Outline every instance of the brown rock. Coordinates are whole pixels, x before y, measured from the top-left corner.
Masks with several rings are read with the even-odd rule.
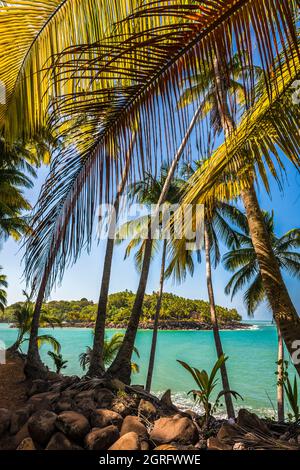
[[[78,401],[85,400],[89,399],[94,400],[95,394],[95,390],[92,389],[92,390],[83,391],[76,394],[75,396],[75,400],[76,402]]]
[[[68,437],[76,442],[80,441],[87,435],[90,430],[90,426],[88,421],[86,417],[79,413],[71,411],[67,411],[60,414],[57,419],[56,424],[57,429],[61,431]]]
[[[49,384],[47,381],[40,379],[35,379],[37,380],[33,380],[31,387],[28,392],[28,396],[30,397],[36,394],[38,394],[46,392],[49,390]]]
[[[35,411],[44,410],[52,410],[53,406],[53,402],[55,402],[55,400],[58,400],[60,396],[59,393],[50,392],[46,392],[46,393],[37,394],[31,397],[28,403],[33,405]]]
[[[109,449],[109,451],[134,451],[141,450],[141,441],[138,435],[134,432],[131,432],[124,435],[113,444]]]
[[[225,451],[232,450],[232,446],[220,441],[219,439],[214,437],[210,437],[207,441],[207,449],[210,450]]]
[[[54,411],[59,414],[65,411],[71,411],[73,408],[73,404],[71,400],[70,400],[65,399],[61,400],[56,403]]]
[[[23,440],[17,448],[16,450],[23,451],[32,451],[36,450],[36,448],[32,439],[31,438],[27,438]]]
[[[153,430],[150,434],[150,439],[158,444],[160,443],[164,444],[174,442],[179,442],[183,444],[193,444],[197,442],[199,436],[196,427],[190,419],[186,417],[181,417],[180,415],[176,415],[172,417],[161,418],[155,421]]]
[[[10,429],[10,434],[13,435],[17,434],[18,432],[22,427],[28,420],[32,413],[33,413],[34,409],[33,405],[28,405],[24,407],[20,409],[19,409],[12,413]]]
[[[10,427],[12,414],[8,409],[2,408],[0,410],[0,437],[1,437],[7,432]]]
[[[271,434],[269,429],[265,423],[255,414],[248,411],[244,409],[240,409],[238,414],[237,423],[242,429],[247,430],[253,430],[262,432],[264,434],[269,435]]]
[[[150,402],[143,399],[142,398],[139,404],[138,411],[138,412],[140,416],[150,419],[152,418],[153,420],[157,414],[157,410],[155,406]]]
[[[217,435],[218,440],[229,444],[233,443],[241,437],[243,433],[242,432],[235,424],[231,425],[232,424],[223,423]]]
[[[94,429],[86,436],[85,441],[85,445],[88,450],[107,450],[120,436],[118,428],[112,425],[102,429]]]
[[[135,432],[136,434],[142,438],[147,439],[148,439],[148,433],[146,428],[144,425],[137,416],[126,416],[124,420],[122,425],[121,432],[121,436],[122,436],[131,432]]]
[[[247,450],[247,448],[244,443],[240,442],[238,442],[234,444],[233,449],[235,451],[243,451]]]
[[[165,444],[161,445],[155,448],[154,451],[168,451],[179,450],[174,445],[168,444]]]
[[[96,408],[96,404],[94,400],[90,399],[84,399],[79,401],[78,401],[75,406],[77,411],[78,412],[82,414],[87,418],[89,419],[90,416],[92,412],[94,412]]]
[[[106,388],[101,388],[103,389],[96,390],[94,400],[98,403],[99,407],[104,408],[110,408],[110,407],[112,403],[115,398],[115,396],[112,391]]]
[[[123,420],[123,419],[121,415],[113,411],[105,409],[98,409],[93,412],[90,417],[90,422],[92,427],[101,428],[108,427],[106,426],[113,425],[119,428],[120,430],[121,428]]]
[[[80,450],[84,450],[79,446],[67,438],[63,433],[59,432],[58,432],[53,435],[46,448],[46,450],[51,451],[65,451]]]
[[[15,448],[17,448],[23,440],[29,437],[30,437],[28,429],[28,421],[19,431],[14,437]]]
[[[49,441],[51,437],[54,433],[56,428],[55,429],[55,424],[57,419],[57,415],[50,411],[45,410],[43,411],[38,411],[32,415],[28,422],[28,430],[31,437],[34,441],[44,447]]]

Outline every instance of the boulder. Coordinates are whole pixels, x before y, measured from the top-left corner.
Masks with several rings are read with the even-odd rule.
[[[139,416],[146,417],[144,418],[150,419],[154,419],[157,414],[157,410],[155,406],[150,402],[146,400],[142,399],[141,399],[139,404],[138,411]]]
[[[32,439],[29,437],[30,438],[25,438],[20,444],[17,448],[16,450],[23,451],[32,451],[36,450],[36,448]]]
[[[134,400],[130,397],[125,397],[124,399],[122,398],[118,398],[114,399],[111,405],[110,409],[115,412],[118,413],[124,417],[133,414],[136,410],[137,405]]]
[[[73,408],[73,403],[71,400],[65,399],[61,399],[63,400],[58,401],[55,406],[54,409],[55,412],[59,414],[65,411],[71,411]]]
[[[230,451],[232,450],[232,446],[225,443],[219,440],[218,438],[214,437],[210,437],[207,441],[207,448],[208,450],[227,451],[229,450]]]
[[[57,400],[59,399],[60,395],[59,393],[49,392],[45,392],[47,393],[42,393],[34,395],[31,397],[28,403],[33,405],[35,411],[44,410],[52,410],[53,408],[53,403]]]
[[[235,451],[243,451],[247,450],[247,448],[244,443],[240,442],[238,442],[234,444],[233,449]]]
[[[57,419],[56,424],[57,429],[61,431],[68,437],[76,442],[80,442],[87,435],[90,430],[90,426],[88,421],[86,417],[79,413],[72,411],[68,411],[60,414]]]
[[[243,433],[236,425],[226,424],[228,423],[223,423],[217,435],[218,440],[224,442],[228,444],[233,443],[240,438],[243,434]]]
[[[74,398],[75,398],[76,403],[78,401],[86,400],[89,399],[94,400],[95,395],[95,391],[93,388],[92,390],[88,390],[77,393]]]
[[[124,420],[122,426],[120,435],[122,436],[131,432],[137,433],[136,434],[140,437],[146,439],[148,439],[148,433],[146,428],[144,425],[137,416],[126,416]]]
[[[74,406],[77,411],[78,412],[82,414],[88,419],[93,411],[95,410],[97,405],[96,405],[95,401],[89,398],[85,399],[83,399],[77,402]]]
[[[138,435],[134,432],[131,432],[124,435],[117,440],[109,449],[109,451],[134,451],[141,450],[141,441]]]
[[[155,421],[153,429],[150,434],[150,439],[157,444],[164,444],[174,442],[178,442],[184,444],[195,444],[199,438],[197,430],[194,424],[189,418],[180,416],[181,415],[176,415],[172,417],[161,418]]]
[[[28,396],[31,397],[36,394],[38,394],[46,392],[49,390],[49,382],[41,379],[37,379],[32,381],[32,384],[28,392]]]
[[[116,426],[119,429],[121,429],[123,419],[121,415],[113,411],[105,409],[98,409],[93,412],[90,417],[90,422],[92,427],[99,428],[103,428],[112,425]]]
[[[53,435],[46,448],[46,450],[53,451],[63,451],[84,450],[79,446],[67,438],[63,433],[59,432],[58,432]]]
[[[20,409],[15,411],[12,413],[10,429],[10,434],[13,435],[17,434],[18,432],[27,421],[34,411],[34,409],[33,405],[28,405]]]
[[[11,420],[12,414],[10,410],[3,408],[1,408],[0,411],[0,437],[2,437],[9,429],[11,424]]]
[[[54,433],[56,429],[55,424],[57,419],[57,415],[50,411],[45,410],[43,411],[38,411],[32,415],[28,422],[28,429],[30,436],[33,440],[35,442],[41,445],[41,446],[45,446],[49,441],[51,437]]]
[[[243,430],[253,430],[258,431],[264,434],[269,435],[271,434],[269,429],[262,419],[261,419],[255,414],[250,412],[245,409],[240,409],[238,414],[237,423]]]
[[[14,441],[14,447],[15,449],[20,445],[23,440],[29,437],[30,437],[28,427],[28,423],[29,422],[25,423],[15,436],[13,437]]]
[[[109,449],[112,444],[117,441],[120,435],[117,426],[110,425],[105,428],[101,429],[94,428],[85,438],[85,445],[88,450],[105,450]]]
[[[174,445],[170,444],[164,444],[154,448],[154,451],[177,451],[178,449]]]
[[[115,398],[115,396],[112,391],[106,388],[102,388],[95,391],[95,394],[94,399],[97,403],[99,407],[104,408],[110,408],[112,403]]]

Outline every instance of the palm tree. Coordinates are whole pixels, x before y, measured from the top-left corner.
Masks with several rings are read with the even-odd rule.
[[[2,138],[0,138],[0,242],[5,241],[10,235],[16,240],[20,239],[22,235],[28,231],[28,218],[24,217],[24,212],[28,212],[31,208],[29,202],[24,198],[23,189],[31,188],[33,185],[30,177],[25,174],[26,170],[30,175],[35,177],[35,173],[31,165],[24,160],[25,149],[16,144],[9,149]]]
[[[105,338],[104,342],[103,355],[103,362],[105,366],[109,366],[112,362],[121,346],[124,339],[124,334],[120,333],[116,333],[109,339]],[[93,351],[91,347],[87,347],[85,352],[80,354],[79,359],[80,364],[84,372],[88,366],[89,367],[91,360],[93,356]],[[131,369],[133,373],[139,373],[139,365],[133,362],[131,364]],[[140,358],[139,352],[137,348],[134,348],[134,353]],[[89,376],[89,371],[86,375]]]
[[[161,168],[160,178],[155,179],[150,173],[146,173],[143,180],[138,182],[131,186],[129,191],[131,200],[135,200],[140,204],[146,205],[150,210],[152,205],[156,206],[159,200],[167,178],[169,169],[165,163]],[[165,279],[165,272],[167,252],[167,239],[163,239],[163,244],[159,288],[154,318],[153,330],[146,385],[146,390],[150,392],[152,380],[155,360],[159,320],[162,302],[163,291]],[[135,256],[136,264],[139,270],[142,271],[145,246],[148,241],[143,239],[148,230],[148,216],[142,216],[137,219],[123,225],[120,229],[118,236],[120,237],[123,231],[133,235],[133,238],[127,247],[125,257],[129,256],[132,249],[140,245],[140,247]],[[170,184],[166,197],[165,204],[170,205],[175,205],[179,203],[181,191],[183,183],[178,177],[174,177]],[[152,256],[158,248],[157,244],[157,240],[152,240]],[[162,214],[160,214],[159,229],[163,233],[163,225]]]
[[[108,297],[111,273],[116,231],[116,227],[120,206],[120,199],[125,189],[131,162],[132,154],[135,143],[135,133],[133,133],[132,140],[127,153],[126,163],[123,172],[121,181],[118,189],[116,198],[113,207],[113,212],[109,215],[112,219],[109,221],[108,236],[103,271],[100,293],[97,310],[93,348],[91,357],[89,363],[89,368],[88,375],[91,377],[101,375],[105,372],[105,364],[103,356],[105,345],[105,325],[107,313],[107,309]]]
[[[5,289],[9,286],[8,285],[6,275],[2,274],[0,274],[0,311],[4,312],[4,310],[7,304],[7,294]],[[0,272],[1,272],[3,268],[1,266],[0,268]]]
[[[25,303],[18,305],[14,313],[14,324],[17,329],[18,327],[18,334],[16,342],[8,349],[12,352],[18,351],[24,343],[29,340],[28,335],[30,332],[34,309],[34,305],[31,300],[31,297],[25,292],[23,292],[26,298]],[[48,334],[38,335],[37,345],[40,347],[45,344],[50,344],[53,348],[55,353],[59,353],[60,349],[60,345],[58,341],[51,335]],[[47,314],[45,311],[41,316],[41,327],[51,326],[53,327],[59,323],[57,318]]]
[[[166,152],[170,161],[180,143],[187,144],[191,131],[189,126],[192,110],[174,113],[183,75],[192,75],[198,62],[212,69],[214,57],[209,51],[219,51],[218,61],[232,57],[234,49],[238,50],[241,62],[250,65],[256,53],[265,68],[265,86],[269,92],[279,49],[284,48],[285,60],[294,48],[298,51],[296,27],[292,19],[297,2],[284,0],[284,9],[268,0],[268,9],[262,10],[255,0],[241,2],[216,0],[204,10],[195,2],[183,0],[174,13],[172,2],[167,2],[159,8],[154,7],[152,2],[136,3],[118,2],[119,8],[112,9],[107,1],[89,8],[89,19],[99,27],[91,29],[86,17],[78,34],[70,35],[84,41],[84,46],[67,44],[68,34],[52,48],[51,34],[63,16],[61,8],[27,5],[27,12],[37,18],[28,49],[28,34],[23,48],[18,48],[18,60],[15,60],[16,50],[12,47],[4,63],[14,61],[14,69],[4,74],[5,82],[10,82],[9,93],[14,99],[8,113],[12,122],[18,108],[26,107],[25,131],[36,124],[36,119],[46,107],[41,97],[46,96],[51,102],[50,122],[59,129],[69,133],[74,144],[53,161],[51,176],[45,184],[35,220],[34,235],[27,247],[27,278],[31,281],[39,279],[38,289],[44,293],[50,290],[56,278],[62,275],[67,261],[76,260],[84,246],[89,245],[96,200],[114,191],[99,191],[104,186],[111,186],[113,172],[119,175],[120,159],[109,158],[115,145],[128,149],[131,136],[127,126],[142,117],[143,121],[139,131],[132,166],[132,175],[139,169],[151,169],[157,156]],[[34,80],[27,85],[40,93],[31,93],[30,103],[21,79],[14,88],[12,76],[33,76],[27,70],[38,72],[37,65],[44,62],[58,52],[53,63],[53,71],[46,90],[39,86],[39,73],[34,73]],[[145,259],[145,265],[133,311],[131,326],[134,332],[140,311],[146,282],[151,243],[149,239]],[[299,136],[293,127],[293,132],[279,138],[290,159],[294,158],[294,146]],[[283,85],[284,92],[295,79],[297,67],[293,66],[287,68]],[[123,349],[128,369],[128,357],[132,349],[134,334],[128,334]],[[118,25],[122,32],[109,37],[113,24],[131,12],[132,5],[134,14]],[[24,31],[11,8],[6,24],[19,24],[20,37]],[[2,45],[13,44],[15,40],[5,29]],[[275,90],[269,102],[270,106],[283,95]],[[91,114],[92,108],[93,118],[79,122],[77,116]],[[81,2],[77,2],[75,18],[81,17]],[[245,76],[241,79],[248,83],[251,92],[253,88],[252,79]],[[67,15],[71,0],[63,3]],[[263,17],[265,28],[256,28]],[[183,150],[182,146],[176,155],[179,159]],[[45,47],[39,48],[39,41],[44,41]],[[116,372],[121,371],[121,360],[120,365],[115,367]],[[284,33],[278,34],[278,27],[283,28]],[[76,228],[77,237],[70,237]],[[71,21],[68,30],[75,29]],[[43,93],[51,89],[53,93]],[[248,92],[249,102],[252,94]],[[255,53],[252,44],[256,44]]]
[[[62,354],[58,352],[48,351],[48,353],[47,353],[49,356],[53,361],[56,369],[56,373],[59,374],[61,373],[61,370],[65,369],[67,366],[68,361],[67,360],[63,360]]]
[[[260,304],[268,299],[263,283],[262,275],[260,269],[257,256],[249,232],[249,227],[247,230],[239,235],[241,247],[232,250],[224,256],[223,260],[225,268],[235,273],[227,285],[225,289],[226,294],[231,294],[233,299],[237,292],[247,286],[244,296],[244,300],[247,308],[248,315],[252,316]],[[274,213],[263,212],[263,214],[266,228],[271,242],[273,251],[281,271],[285,271],[292,276],[300,278],[300,252],[294,251],[300,247],[300,229],[294,229],[288,232],[279,238],[275,235],[274,220]],[[284,396],[282,384],[280,385],[283,374],[283,369],[284,351],[281,333],[278,328],[278,417],[279,421],[284,421]]]

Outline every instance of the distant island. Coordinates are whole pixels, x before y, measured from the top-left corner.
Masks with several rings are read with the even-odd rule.
[[[183,329],[207,330],[211,329],[210,312],[210,308],[209,303],[203,300],[192,300],[169,293],[164,293],[163,298],[160,320],[160,329],[167,330],[179,330]],[[43,305],[43,310],[52,317],[57,318],[57,323],[65,327],[93,328],[96,318],[97,304],[84,298],[80,300],[68,301],[52,301],[48,302]],[[126,328],[130,315],[135,296],[133,292],[127,290],[122,292],[111,294],[109,297],[107,317],[107,328]],[[242,318],[239,314],[236,309],[230,309],[223,307],[217,305],[217,313],[221,329],[246,329],[250,326],[241,323]],[[145,296],[143,308],[143,312],[140,324],[140,329],[152,329],[157,297],[156,292]],[[23,302],[18,302],[6,308],[3,314],[1,314],[0,321],[14,324],[14,313]]]

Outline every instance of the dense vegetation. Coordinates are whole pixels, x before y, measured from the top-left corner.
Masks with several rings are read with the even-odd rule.
[[[163,298],[161,317],[162,320],[186,320],[191,319],[210,323],[210,308],[208,302],[201,300],[191,300],[168,293],[164,293]],[[94,322],[96,318],[97,304],[84,298],[78,301],[52,301],[43,305],[43,309],[47,314],[57,318],[61,322]],[[107,322],[119,323],[129,319],[135,296],[134,292],[126,291],[109,295]],[[146,295],[143,310],[142,321],[152,320],[154,318],[157,295],[154,293],[150,295]],[[229,309],[218,306],[217,309],[219,318],[221,322],[232,321],[240,321],[241,317],[235,309]],[[2,321],[12,321],[15,310],[20,303],[9,306],[0,317]]]

